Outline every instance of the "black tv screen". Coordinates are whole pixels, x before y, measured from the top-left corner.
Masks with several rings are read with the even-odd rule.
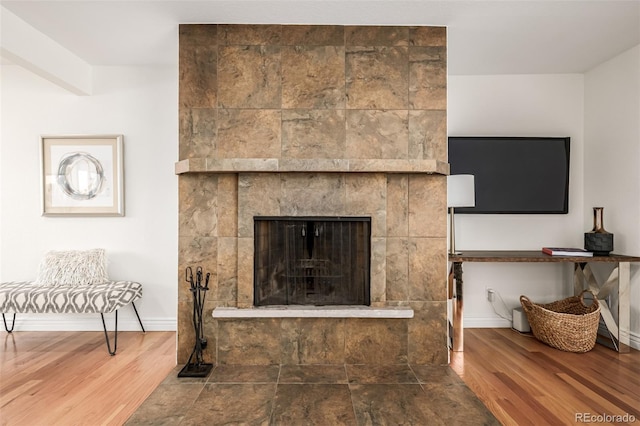
[[[462,174],[471,174],[475,176],[475,207],[463,208],[455,208],[455,213],[506,214],[568,214],[569,163],[570,137],[448,137],[448,157],[451,175]]]

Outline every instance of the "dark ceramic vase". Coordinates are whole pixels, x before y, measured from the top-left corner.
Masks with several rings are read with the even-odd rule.
[[[594,226],[592,231],[584,233],[584,246],[585,250],[593,252],[594,255],[599,256],[607,256],[613,249],[613,234],[604,229],[603,218],[603,207],[594,207]]]

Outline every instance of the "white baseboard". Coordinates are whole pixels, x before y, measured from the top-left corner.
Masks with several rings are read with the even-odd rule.
[[[640,334],[631,332],[630,335],[630,347],[631,347],[637,350],[640,350]]]
[[[501,318],[497,317],[485,318],[469,318],[465,317],[463,320],[463,328],[511,328],[511,321]]]
[[[56,315],[56,314],[45,315],[33,314],[17,314],[14,329],[15,332],[24,331],[102,331],[103,327],[99,314]],[[177,331],[177,322],[176,318],[142,318],[142,323],[146,331]],[[130,318],[123,315],[119,315],[118,322],[118,331],[140,331],[140,325],[135,317]],[[113,314],[105,314],[105,320],[108,332],[114,330],[114,318]],[[12,314],[5,314],[8,326],[11,327]],[[0,330],[5,332],[4,325],[0,325]]]
[[[629,345],[630,347],[635,349],[640,350],[640,334],[632,332],[630,332],[629,335],[630,344]],[[604,336],[608,336],[608,331],[605,325],[601,322],[599,325],[598,329],[598,333]]]
[[[466,328],[511,328],[511,322],[501,318],[469,318],[465,317],[463,326]],[[630,347],[640,351],[640,333],[630,332]],[[599,331],[603,334],[606,334],[606,329],[601,326]]]

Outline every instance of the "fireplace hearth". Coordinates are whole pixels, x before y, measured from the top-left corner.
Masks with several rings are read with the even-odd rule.
[[[370,293],[371,217],[255,217],[254,222],[255,229],[254,278],[254,306],[285,305],[370,305]]]

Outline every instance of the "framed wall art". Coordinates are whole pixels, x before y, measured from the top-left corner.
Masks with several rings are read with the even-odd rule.
[[[98,136],[41,136],[42,187],[42,214],[46,216],[124,216],[123,149],[123,135],[100,135]]]

